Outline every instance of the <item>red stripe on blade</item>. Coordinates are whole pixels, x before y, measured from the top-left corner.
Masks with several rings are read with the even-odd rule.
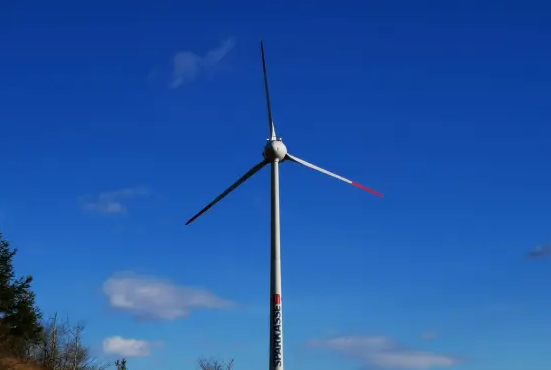
[[[358,183],[354,182],[352,182],[352,186],[353,185],[359,188],[369,192],[377,196],[382,197],[384,195],[372,189],[366,187]]]

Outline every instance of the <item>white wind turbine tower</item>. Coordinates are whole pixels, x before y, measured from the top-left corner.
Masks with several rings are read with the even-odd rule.
[[[188,221],[186,226],[196,219],[265,166],[271,163],[271,262],[270,285],[270,331],[269,370],[283,370],[283,349],[282,306],[281,273],[280,240],[280,213],[279,190],[279,163],[286,161],[290,161],[318,171],[381,197],[384,195],[360,184],[333,173],[307,162],[288,153],[287,149],[281,138],[277,138],[272,117],[263,44],[261,40],[261,47],[265,92],[267,104],[269,130],[270,136],[263,152],[263,159],[244,175]]]

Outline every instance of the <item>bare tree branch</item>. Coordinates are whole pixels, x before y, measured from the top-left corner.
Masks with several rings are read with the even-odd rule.
[[[198,361],[199,369],[202,370],[231,370],[233,369],[234,359],[232,359],[228,362],[223,361],[211,358],[211,359],[200,358]]]
[[[82,344],[82,333],[84,329],[84,324],[71,325],[68,319],[63,323],[59,324],[57,314],[48,322],[45,322],[41,341],[33,347],[30,353],[30,358],[45,370],[105,370],[110,364],[99,364],[95,359],[90,356],[89,349]]]

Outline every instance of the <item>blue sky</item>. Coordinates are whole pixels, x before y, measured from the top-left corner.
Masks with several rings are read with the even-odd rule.
[[[38,301],[47,316],[56,311],[87,323],[86,340],[100,359],[126,353],[132,370],[162,366],[167,369],[192,368],[198,356],[235,357],[237,370],[267,367],[269,276],[269,170],[262,171],[188,228],[183,223],[260,160],[267,133],[259,48],[260,37],[265,40],[275,125],[292,154],[385,193],[383,200],[291,162],[281,167],[282,247],[286,367],[324,370],[369,368],[487,370],[549,369],[550,363],[551,268],[548,260],[534,261],[524,258],[535,246],[550,243],[550,179],[551,93],[549,4],[526,1],[405,1],[307,2],[141,1],[49,2],[19,0],[3,2],[0,8],[1,59],[0,118],[2,145],[0,195],[0,223],[4,235],[19,247],[17,271],[34,274]]]

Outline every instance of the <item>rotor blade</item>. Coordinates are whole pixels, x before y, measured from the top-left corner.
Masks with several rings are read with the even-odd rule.
[[[285,157],[290,160],[310,168],[318,171],[335,178],[355,186],[361,189],[369,192],[380,197],[384,195],[372,189],[366,187],[360,184],[350,180],[319,167],[289,154]]]
[[[194,216],[190,220],[185,223],[188,225],[200,216],[207,211],[218,202],[243,183],[257,172],[269,162],[263,161],[256,165],[243,176],[233,184],[226,190]]]
[[[271,102],[269,92],[267,72],[265,60],[265,56],[263,44],[262,39],[260,43],[261,47],[262,61],[264,81],[265,93],[267,103],[268,119],[270,138],[275,140],[276,136],[275,129],[274,127],[272,115]]]

